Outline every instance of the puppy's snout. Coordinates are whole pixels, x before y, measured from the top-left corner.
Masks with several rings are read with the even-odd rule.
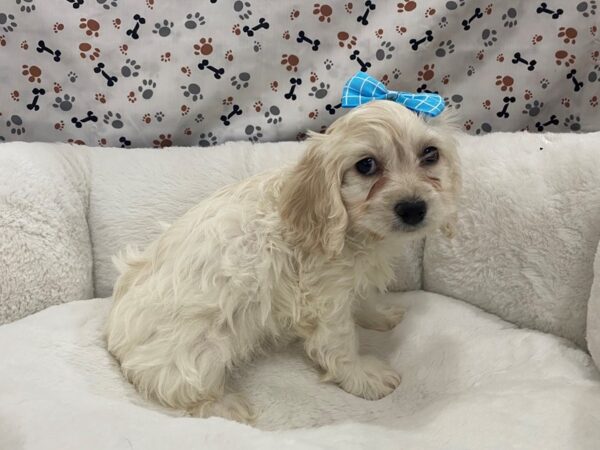
[[[422,222],[426,215],[427,211],[427,203],[422,200],[414,200],[403,201],[398,203],[394,208],[396,213],[405,224],[410,225],[416,225]]]

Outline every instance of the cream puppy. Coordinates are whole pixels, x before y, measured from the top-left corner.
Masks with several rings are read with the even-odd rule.
[[[228,389],[228,374],[258,353],[300,338],[308,357],[324,371],[324,379],[338,384],[345,391],[372,401],[388,395],[400,384],[400,376],[385,362],[372,356],[359,354],[355,324],[378,330],[392,329],[401,319],[401,310],[382,310],[369,302],[369,292],[383,291],[394,276],[394,258],[405,240],[419,238],[436,229],[451,230],[460,183],[458,158],[449,129],[438,119],[427,122],[398,103],[376,100],[353,110],[335,122],[323,135],[311,133],[306,153],[296,165],[254,177],[222,189],[190,210],[143,252],[127,251],[117,262],[121,273],[114,288],[114,303],[107,325],[107,347],[120,363],[124,375],[143,395],[170,407],[184,409],[197,416],[220,416],[248,423],[254,415],[244,398]]]

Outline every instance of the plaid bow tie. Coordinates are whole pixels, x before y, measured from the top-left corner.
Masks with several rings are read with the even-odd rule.
[[[342,107],[355,107],[373,100],[392,100],[418,113],[422,113],[434,117],[441,113],[445,106],[443,98],[437,94],[423,93],[416,94],[405,92],[388,90],[385,85],[366,73],[359,72],[348,80],[343,89],[342,98]]]

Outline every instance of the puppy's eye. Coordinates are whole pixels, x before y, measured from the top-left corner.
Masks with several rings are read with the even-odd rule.
[[[437,148],[432,146],[428,147],[427,147],[422,151],[422,155],[420,161],[422,166],[423,165],[432,165],[438,162],[439,158],[439,152]]]
[[[365,158],[359,161],[355,164],[356,170],[361,174],[367,176],[373,175],[377,170],[377,164],[374,158]]]

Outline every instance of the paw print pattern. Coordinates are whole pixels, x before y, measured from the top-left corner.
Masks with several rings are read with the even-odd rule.
[[[233,3],[233,10],[237,13],[240,20],[245,20],[249,19],[252,15],[251,6],[250,2],[241,0],[235,0]]]
[[[581,1],[581,2],[577,4],[576,8],[578,12],[580,12],[583,17],[587,18],[595,15],[597,10],[597,4],[596,0],[591,0],[589,1]]]
[[[56,97],[54,102],[52,106],[61,110],[62,111],[66,112],[71,110],[75,101],[75,97],[69,95],[69,94],[65,94],[61,97]]]
[[[502,15],[503,26],[506,28],[512,28],[518,24],[517,15],[517,11],[516,9],[511,7]]]
[[[308,95],[312,97],[313,96],[318,99],[321,99],[326,97],[328,93],[330,88],[330,84],[322,82],[317,86],[312,86],[310,91]]]
[[[12,32],[16,29],[18,25],[15,21],[15,16],[12,14],[7,14],[3,12],[0,12],[0,29],[6,33],[8,33]]]
[[[437,50],[436,48],[435,54],[437,57],[442,58],[450,54],[454,53],[455,49],[455,45],[452,40],[448,40],[446,41],[442,40],[439,44]]]
[[[236,76],[231,77],[230,82],[231,80],[231,85],[237,89],[238,90],[242,88],[246,88],[249,86],[249,82],[251,77],[249,73],[247,72],[242,72]]]
[[[482,31],[482,35],[481,36],[485,47],[490,47],[494,45],[497,41],[498,40],[497,35],[497,31],[494,29],[489,29],[487,28]]]
[[[201,147],[206,147],[213,146],[217,144],[217,137],[211,132],[207,132],[209,133],[202,133],[199,135],[200,141],[199,139],[198,145]]]
[[[157,34],[162,37],[167,37],[170,35],[172,30],[174,26],[174,23],[166,19],[165,19],[161,22],[156,22],[154,25],[154,29],[151,31],[156,34]]]
[[[392,53],[395,49],[395,47],[388,41],[383,41],[380,46],[380,47],[376,52],[375,56],[378,61],[381,61],[392,58]]]
[[[128,58],[129,59],[126,59],[125,63],[121,68],[121,75],[126,78],[131,77],[137,77],[142,66],[135,61],[137,60],[133,60]]]
[[[568,128],[571,131],[576,132],[581,130],[581,121],[580,117],[572,114],[569,115],[569,116],[565,118],[564,122],[564,126]]]
[[[103,117],[103,121],[106,125],[107,124],[116,129],[119,129],[123,128],[124,124],[122,120],[122,117],[120,113],[113,113],[112,111],[108,111]]]
[[[6,125],[9,129],[11,134],[18,136],[20,136],[25,133],[25,128],[23,123],[23,119],[18,115],[14,114],[16,115],[11,115],[10,119],[6,121]]]
[[[152,98],[154,93],[154,89],[158,86],[155,82],[150,79],[144,79],[146,80],[142,80],[142,84],[138,87],[138,91],[141,95],[143,99],[148,100]]]
[[[200,14],[199,12],[192,13],[190,13],[186,15],[186,20],[184,24],[185,29],[193,30],[200,26],[205,25],[206,23],[205,17]]]
[[[254,143],[258,142],[263,136],[261,127],[257,125],[249,125],[245,127],[245,133],[248,137],[249,140]]]
[[[201,89],[199,85],[195,83],[190,83],[190,84],[179,87],[183,90],[183,96],[187,98],[190,98],[194,103],[195,101],[203,99],[203,95],[201,93]]]
[[[270,110],[266,111],[264,115],[267,120],[268,125],[269,124],[273,124],[275,125],[281,123],[283,119],[282,118],[280,114],[280,110],[278,106],[273,105],[268,109]]]
[[[527,114],[532,117],[536,116],[540,113],[541,109],[544,105],[544,103],[537,100],[534,100],[533,102],[525,104],[525,108],[522,112],[523,114]]]

